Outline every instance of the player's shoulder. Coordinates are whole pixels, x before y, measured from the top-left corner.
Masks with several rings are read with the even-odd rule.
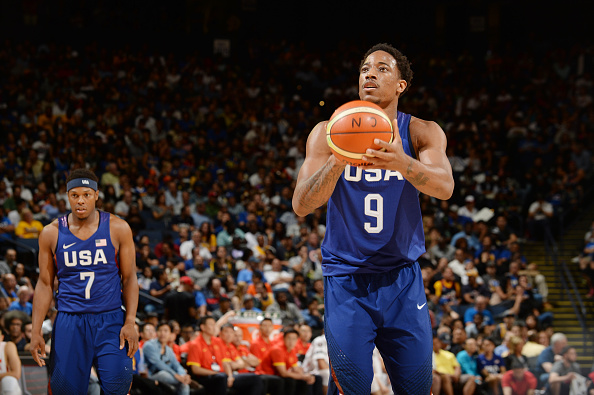
[[[412,116],[411,117],[409,128],[410,131],[416,133],[444,133],[440,125],[434,121],[426,120]]]
[[[118,230],[124,231],[130,229],[129,225],[126,221],[119,217],[115,215],[110,213],[109,215],[110,221],[110,227],[113,232],[113,230],[120,231]]]
[[[445,143],[446,137],[440,125],[433,121],[426,120],[411,116],[411,119],[409,127],[411,138],[417,149],[420,147],[430,144],[440,144]]]
[[[39,237],[41,242],[45,239],[57,239],[59,232],[59,219],[55,219],[55,220],[48,224],[44,226],[41,232]]]
[[[311,131],[308,138],[309,139],[315,138],[321,135],[323,135],[325,139],[327,127],[329,121],[325,120],[318,123],[317,123]]]
[[[112,240],[117,244],[115,244],[118,249],[121,242],[127,240],[132,239],[132,231],[128,223],[124,220],[120,218],[113,214],[109,214],[110,221],[109,230]]]

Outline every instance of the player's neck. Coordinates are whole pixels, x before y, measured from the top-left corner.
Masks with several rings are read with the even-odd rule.
[[[397,118],[398,106],[398,98],[397,98],[391,102],[385,107],[383,107],[383,109],[390,118],[391,119],[395,119]]]
[[[212,336],[207,334],[203,332],[202,331],[202,336],[206,343],[209,344],[211,343]]]
[[[70,224],[76,227],[91,226],[96,223],[96,221],[98,218],[98,211],[95,209],[93,209],[87,218],[79,218],[73,213],[71,213],[70,218]]]

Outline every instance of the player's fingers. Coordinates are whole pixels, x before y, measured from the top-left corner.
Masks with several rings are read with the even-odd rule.
[[[391,144],[383,140],[379,139],[374,139],[374,144],[378,145],[381,148],[383,148],[387,150],[393,150],[393,148]],[[368,151],[370,150],[369,148]]]
[[[393,130],[395,135],[399,135],[399,130],[398,123],[397,119],[393,119],[392,122]]]
[[[33,349],[32,350],[32,355],[35,362],[41,367],[41,366],[45,365],[45,361],[41,358],[42,356],[44,357],[46,356],[39,353],[40,349],[39,345]],[[42,349],[40,350],[44,350],[44,346]],[[44,354],[45,354],[44,351],[42,351],[43,353]]]
[[[371,162],[376,162],[380,160],[380,159],[387,160],[389,159],[392,153],[387,151],[381,150],[367,149],[365,155],[363,155],[362,160],[363,160]]]
[[[124,336],[122,332],[120,332],[120,349],[123,349],[124,348],[125,340]]]
[[[136,340],[135,340],[131,342],[129,340],[129,348],[128,355],[131,359],[132,358],[138,349],[139,347],[138,341]]]
[[[36,363],[40,366],[42,366],[40,360],[40,359],[36,351],[37,350],[33,350],[35,351],[32,355],[33,358]]]
[[[393,137],[392,143],[389,145],[396,144],[402,145],[402,139],[399,133],[399,131],[395,131]]]

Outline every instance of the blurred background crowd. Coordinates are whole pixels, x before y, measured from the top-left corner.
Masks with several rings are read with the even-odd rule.
[[[322,333],[324,302],[320,247],[325,231],[325,207],[302,219],[292,212],[291,199],[309,131],[341,104],[357,98],[356,77],[365,46],[346,40],[326,50],[311,49],[306,42],[271,39],[246,40],[241,57],[227,55],[225,46],[214,51],[170,51],[125,44],[107,47],[92,41],[77,45],[56,41],[4,40],[0,50],[0,191],[1,321],[5,338],[15,342],[19,350],[25,350],[30,331],[31,302],[38,273],[32,256],[17,246],[34,244],[43,226],[70,211],[64,182],[70,170],[81,167],[92,169],[100,179],[99,208],[124,218],[132,227],[137,247],[137,268],[141,294],[137,320],[143,341],[157,336],[143,327],[165,319],[175,324],[172,345],[183,346],[201,329],[200,320],[207,316],[225,321],[272,312],[284,327],[295,326],[305,345]],[[594,52],[587,45],[539,45],[531,48],[495,46],[479,53],[468,51],[424,51],[411,45],[408,54],[415,76],[409,91],[401,99],[400,110],[439,123],[448,137],[447,153],[454,172],[456,188],[449,202],[420,195],[427,251],[420,259],[439,355],[441,350],[481,354],[506,356],[526,347],[539,388],[545,387],[552,367],[536,361],[546,349],[562,356],[562,334],[551,340],[554,330],[546,278],[523,255],[524,244],[558,236],[562,225],[579,216],[592,190],[594,130]],[[503,371],[461,372],[477,379],[455,380],[438,366],[433,394],[465,391],[497,393]],[[591,236],[586,236],[582,264],[592,298]],[[54,313],[50,313],[44,333],[49,336]]]

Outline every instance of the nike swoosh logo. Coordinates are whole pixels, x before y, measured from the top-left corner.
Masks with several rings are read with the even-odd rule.
[[[421,305],[417,304],[417,309],[420,310],[426,305],[426,301],[425,303]]]
[[[63,245],[63,249],[67,249],[77,243],[75,242],[73,243],[68,245],[64,244]]]

